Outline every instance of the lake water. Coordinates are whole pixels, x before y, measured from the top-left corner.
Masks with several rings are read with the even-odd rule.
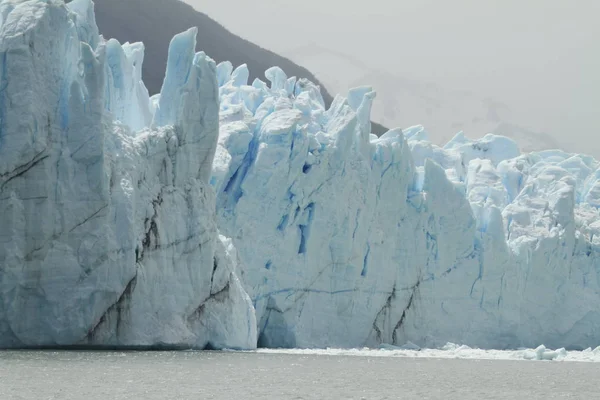
[[[600,363],[559,361],[516,361],[509,358],[521,357],[522,353],[498,352],[493,353],[445,352],[434,353],[420,352],[360,351],[276,351],[265,350],[257,352],[87,352],[65,351],[0,351],[0,399],[92,399],[162,399],[402,399],[600,399]]]

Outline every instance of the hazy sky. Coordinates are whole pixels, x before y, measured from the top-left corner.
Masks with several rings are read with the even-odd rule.
[[[589,148],[600,153],[600,22],[600,0],[374,0],[364,1],[342,0],[305,0],[301,2],[281,0],[231,0],[226,2],[211,0],[184,0],[224,25],[230,30],[260,45],[293,58],[293,48],[313,43],[351,55],[381,69],[399,76],[435,83],[447,88],[470,90],[506,103],[533,127],[577,141],[579,150],[590,139]]]

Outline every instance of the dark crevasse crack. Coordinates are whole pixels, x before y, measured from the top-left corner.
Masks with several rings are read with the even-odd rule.
[[[377,340],[380,344],[382,342],[383,338],[381,330],[377,325],[377,322],[381,316],[389,315],[389,311],[391,308],[392,301],[395,297],[396,291],[396,283],[394,286],[386,301],[384,305],[381,309],[377,314],[373,322],[372,327],[376,334]]]
[[[426,265],[429,265],[431,262],[431,256],[433,256],[433,260],[437,262],[439,259],[439,248],[437,236],[436,234],[433,234],[428,231],[426,233],[426,247],[428,251],[428,257]]]
[[[108,207],[108,204],[103,206],[95,212],[90,215],[90,216],[86,218],[81,222],[77,224],[68,231],[71,232],[72,232],[79,227],[83,225],[94,218],[95,217],[101,212]]]
[[[218,267],[218,262],[216,257],[213,257],[213,268],[211,276],[210,290],[212,294],[212,292],[214,279],[214,277]]]
[[[74,160],[78,159],[77,158],[76,156],[78,152],[82,150],[87,144],[93,140],[97,139],[97,138],[94,134],[86,139],[80,144],[79,144],[77,148],[71,152],[70,157]]]
[[[35,253],[43,249],[48,243],[57,239],[61,236],[62,232],[53,235],[46,240],[44,241],[42,245],[33,249],[26,254],[24,258],[28,262],[33,260],[33,257]]]
[[[450,267],[441,274],[441,277],[445,277],[450,274],[450,273],[458,268],[456,264],[455,264],[451,267]],[[435,276],[432,278],[435,279]]]
[[[28,252],[25,256],[25,261],[31,261],[35,253],[45,248],[47,244],[51,242],[60,238],[65,232],[59,232],[54,234],[44,241],[42,245],[35,248]],[[108,205],[105,205],[88,217],[83,221],[75,225],[75,226],[68,230],[69,233],[73,232],[77,227],[81,226],[89,221],[95,217],[102,211],[108,207]],[[25,199],[20,199],[23,200]]]
[[[335,295],[352,293],[375,294],[373,293],[386,294],[390,293],[386,291],[361,290],[357,288],[353,288],[336,290],[332,291],[316,289],[309,287],[305,288],[285,288],[269,292],[258,296],[254,298],[254,302],[262,301],[272,296],[284,294],[287,294],[286,300],[297,294],[303,295],[312,293],[316,294]],[[294,299],[294,303],[298,301],[298,299]]]
[[[314,285],[319,281],[323,274],[333,266],[337,265],[344,266],[349,264],[353,257],[350,257],[342,262],[327,264],[310,280],[305,287],[288,287],[262,294],[253,298],[253,303],[256,307],[257,302],[262,301],[278,294],[287,294],[286,300],[296,296],[292,301],[294,304],[301,300],[309,294],[313,293],[316,294],[337,295],[350,293],[376,294],[384,294],[388,295],[391,293],[387,291],[382,291],[362,290],[356,287],[331,291],[325,290],[315,289]]]
[[[0,192],[2,192],[8,183],[13,180],[25,174],[37,165],[49,157],[49,155],[41,156],[41,155],[45,150],[35,156],[34,156],[33,160],[27,163],[16,168],[12,171],[0,177],[7,177],[0,187]]]
[[[163,249],[167,249],[174,246],[190,241],[196,238],[201,235],[193,234],[186,238],[162,245],[158,246],[158,248]],[[183,255],[187,255],[191,254],[198,249],[199,250],[203,248],[201,247],[211,242],[211,239],[208,239],[203,242],[199,243],[197,248],[193,246],[189,249],[184,250],[180,253]]]
[[[195,308],[193,312],[189,315],[188,320],[189,322],[200,321],[204,313],[206,305],[211,299],[219,303],[225,302],[229,294],[230,288],[230,281],[228,281],[226,285],[219,291],[211,295],[202,302],[199,306]]]
[[[153,246],[153,249],[162,250],[169,249],[178,245],[189,242],[201,236],[201,234],[192,234],[180,239],[174,240],[170,242],[166,243],[158,243]],[[197,245],[200,247],[208,243],[211,240],[207,240]],[[182,251],[182,255],[191,253],[191,251]]]
[[[301,210],[300,206],[297,206],[294,213],[294,217],[293,219],[294,221],[297,220],[297,219],[299,215]]]
[[[376,190],[377,194],[376,197],[378,202],[381,198],[381,189],[383,185],[383,181],[384,177],[389,170],[394,166],[398,164],[399,163],[392,161],[382,170],[379,181],[376,186]]]
[[[183,238],[179,239],[166,243],[158,243],[150,247],[144,249],[136,248],[135,251],[136,258],[136,262],[141,262],[145,254],[151,250],[166,250],[194,240],[201,236],[201,234],[191,234]],[[198,248],[194,246],[191,248],[181,250],[180,255],[187,255],[191,254],[198,249],[210,242],[210,239],[198,244]]]
[[[225,193],[229,193],[233,191],[235,182],[236,182],[239,173],[242,166],[240,166],[231,176],[225,185],[223,191]]]
[[[159,244],[158,243],[158,226],[155,219],[156,215],[144,221],[148,224],[148,228],[144,237],[142,241],[142,245],[144,250],[152,248],[158,248]],[[152,243],[152,237],[156,238],[153,245]]]
[[[368,260],[370,253],[371,248],[369,243],[367,243],[367,250],[366,250],[363,262],[363,268],[361,272],[361,276],[364,277],[367,275],[368,269]]]
[[[116,302],[109,306],[105,312],[98,321],[89,331],[85,339],[86,342],[91,343],[93,342],[97,334],[106,324],[110,324],[113,318],[116,318],[115,335],[117,341],[121,334],[122,326],[125,321],[125,314],[130,308],[132,295],[137,283],[137,278],[138,274],[137,271],[133,277],[128,283]]]
[[[361,208],[357,209],[355,220],[355,226],[353,231],[352,238],[354,241],[359,225],[359,220],[361,213]]]
[[[312,223],[314,219],[314,214],[315,204],[311,203],[305,208],[304,212],[308,211],[308,215],[307,220],[305,224],[299,224],[300,236],[300,242],[298,252],[298,254],[305,254],[307,250],[307,243],[309,239],[311,230]]]
[[[25,197],[19,198],[19,200],[24,201],[42,200],[46,200],[50,197],[46,196],[33,196],[31,197]],[[7,197],[5,198],[0,198],[0,200],[7,200],[11,197]]]
[[[248,149],[241,164],[228,181],[224,187],[223,194],[231,199],[231,201],[224,201],[225,205],[231,207],[236,205],[243,194],[242,185],[246,177],[249,170],[254,163],[258,150],[258,141],[257,134],[254,132],[253,137],[248,146]]]
[[[499,295],[497,301],[497,305],[498,309],[500,309],[502,301],[503,301],[503,295],[504,281],[506,273],[507,272],[503,272],[500,282]]]
[[[136,254],[136,262],[140,262],[143,260],[145,251],[152,249],[156,249],[160,246],[159,243],[159,237],[157,221],[158,213],[158,207],[163,203],[162,190],[157,196],[157,198],[152,201],[152,204],[154,212],[151,218],[145,218],[144,224],[146,228],[146,232],[142,241],[142,249],[136,248],[135,252]]]
[[[399,321],[396,324],[392,333],[392,344],[397,344],[397,331],[402,327],[406,317],[407,313],[411,308],[413,304],[416,294],[421,282],[420,278],[412,288],[412,292],[410,296],[407,304],[403,311]]]
[[[277,227],[277,230],[280,231],[284,231],[288,223],[289,215],[290,214],[285,214],[281,219]]]
[[[478,239],[476,239],[474,248],[474,252],[477,252],[478,264],[479,264],[478,275],[472,285],[469,296],[472,297],[475,289],[475,284],[476,286],[477,282],[481,281],[483,277],[484,267],[484,254],[483,250],[482,245]]]
[[[391,161],[390,162],[382,171],[380,177],[382,181],[383,178],[390,169],[391,168],[396,165],[397,165],[397,162]]]
[[[85,279],[91,275],[93,271],[97,269],[101,265],[108,261],[111,255],[120,255],[126,253],[131,249],[125,248],[118,248],[113,250],[105,252],[100,256],[92,263],[86,264],[85,267],[82,267],[83,270],[77,282],[79,284],[83,283]],[[79,265],[84,265],[81,261]],[[79,252],[77,255],[79,260]]]
[[[114,189],[116,188],[116,174],[114,168],[114,166],[111,166],[110,169],[109,188],[109,195],[112,199]]]
[[[324,187],[329,183],[335,178],[336,178],[336,175],[333,175],[331,176],[319,184],[316,188],[306,195],[303,197],[307,199],[313,198],[313,196],[317,193]]]
[[[301,234],[299,247],[298,252],[298,254],[302,254],[306,253],[306,243],[308,234],[307,233],[307,226],[305,225],[299,225],[300,232]]]

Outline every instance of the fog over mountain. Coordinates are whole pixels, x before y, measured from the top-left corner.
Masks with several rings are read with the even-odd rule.
[[[221,23],[236,34],[290,58],[308,68],[333,92],[344,92],[350,87],[360,84],[372,84],[378,93],[372,118],[389,126],[425,125],[432,140],[442,143],[462,129],[469,137],[480,137],[489,130],[517,138],[525,150],[555,147],[600,156],[600,140],[595,139],[600,131],[600,58],[598,50],[600,1],[582,0],[575,2],[536,0],[527,1],[509,0],[495,3],[467,0],[448,2],[437,0],[410,1],[376,0],[349,4],[341,0],[304,0],[300,6],[278,0],[234,1],[225,3],[208,0],[184,0]]]

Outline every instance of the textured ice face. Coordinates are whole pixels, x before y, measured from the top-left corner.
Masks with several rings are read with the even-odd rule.
[[[374,94],[369,86],[352,90],[347,98],[337,97],[329,110],[325,110],[317,86],[288,77],[277,67],[266,72],[270,85],[258,80],[247,86],[247,67],[222,63],[216,67],[221,97],[220,134],[211,182],[217,191],[218,224],[223,233],[232,238],[245,269],[244,281],[256,308],[260,345],[291,347],[361,346],[385,343],[402,344],[409,341],[426,346],[442,345],[448,341],[495,348],[546,345],[584,348],[597,345],[595,333],[600,328],[597,237],[599,196],[598,163],[592,158],[555,151],[522,155],[514,141],[491,134],[473,142],[460,133],[443,148],[430,144],[423,126],[391,131],[379,138],[369,135],[369,113]]]
[[[229,242],[217,233],[214,192],[208,184],[218,133],[218,93],[215,63],[201,53],[196,55],[194,30],[175,37],[170,48],[166,78],[152,127],[153,108],[141,78],[142,44],[121,44],[98,37],[91,0],[75,0],[66,6],[60,1],[8,1],[0,4],[0,227],[0,347],[69,345],[221,347],[252,348],[256,346],[256,325],[252,304],[236,276],[237,260]]]
[[[121,44],[98,36],[91,1],[4,0],[0,4],[0,347],[58,345],[226,347],[251,348],[256,346],[343,347],[412,342],[425,347],[451,342],[493,348],[546,345],[571,348],[595,346],[600,325],[599,296],[600,165],[593,158],[556,151],[522,154],[512,140],[491,134],[473,142],[459,133],[443,148],[430,144],[423,126],[391,130],[379,138],[370,134],[369,114],[375,94],[370,87],[356,88],[326,109],[318,87],[307,81],[288,77],[276,66],[265,72],[270,84],[257,80],[248,85],[248,68],[215,63],[203,53],[195,53],[195,28],[174,37],[162,92],[150,99],[141,78],[143,44]]]

